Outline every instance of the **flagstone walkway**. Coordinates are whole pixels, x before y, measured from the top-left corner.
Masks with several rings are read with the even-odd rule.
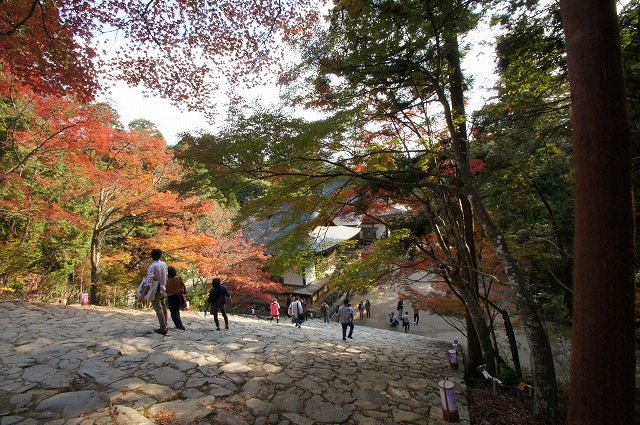
[[[72,305],[68,306],[8,301],[0,302],[0,425],[63,424],[227,424],[231,425],[256,424],[300,425],[323,424],[443,424],[438,382],[446,377],[454,382],[461,424],[470,424],[462,367],[455,371],[449,367],[447,355],[451,343],[416,335],[356,326],[353,340],[342,341],[340,325],[316,319],[306,321],[300,330],[284,319],[278,324],[251,317],[230,315],[230,330],[214,331],[213,318],[192,312],[182,312],[187,331],[171,330],[165,337],[151,332],[157,325],[154,311]]]

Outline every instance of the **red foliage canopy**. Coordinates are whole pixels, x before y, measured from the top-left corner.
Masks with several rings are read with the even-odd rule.
[[[91,99],[98,86],[93,61],[96,51],[87,45],[80,45],[79,40],[88,40],[91,36],[91,20],[85,15],[91,11],[85,7],[83,14],[73,14],[58,2],[42,2],[38,0],[4,0],[0,9],[0,59],[13,75],[15,75],[38,91],[44,93],[54,93],[62,95],[70,91],[83,100]],[[73,7],[80,9],[79,4]]]
[[[107,78],[121,79],[132,85],[142,84],[146,88],[187,108],[203,108],[209,104],[215,91],[225,84],[234,87],[239,85],[250,86],[262,81],[273,66],[281,61],[285,53],[283,41],[299,40],[317,20],[318,7],[315,0],[236,0],[232,2],[215,0],[181,0],[170,2],[147,0],[57,0],[49,2],[38,0],[8,0],[2,2],[0,13],[0,60],[7,64],[13,73],[40,91],[62,95],[70,92],[86,99],[95,94],[98,87],[97,72],[105,71]]]

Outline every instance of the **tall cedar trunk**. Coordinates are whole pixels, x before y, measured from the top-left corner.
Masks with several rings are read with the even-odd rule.
[[[478,221],[492,243],[497,257],[504,269],[509,283],[516,296],[518,311],[523,320],[525,333],[532,353],[533,361],[532,367],[535,390],[534,395],[534,412],[537,417],[544,419],[547,423],[554,424],[558,423],[557,386],[553,356],[548,336],[530,292],[528,282],[509,250],[504,238],[491,218],[475,187],[470,171],[467,167],[459,167],[460,177],[465,195],[470,202],[476,215]],[[445,111],[445,116],[453,141],[451,145],[455,156],[459,163],[465,156],[460,150],[460,145],[456,142],[457,134],[445,93],[441,91],[437,94]]]
[[[451,37],[448,41],[448,52],[447,57],[450,67],[450,93],[453,117],[456,124],[457,142],[463,157],[464,166],[468,166],[466,115],[464,104],[463,76],[461,71],[460,56],[458,41],[456,37]],[[463,221],[464,240],[466,247],[465,253],[467,258],[462,260],[466,263],[467,267],[463,269],[464,279],[470,287],[470,294],[477,304],[479,300],[478,292],[479,288],[477,274],[477,259],[474,235],[472,208],[466,197],[460,195],[460,199]],[[466,358],[467,373],[475,371],[478,366],[487,363],[490,371],[495,374],[494,354],[487,354],[488,358],[483,358],[482,345],[491,347],[489,335],[486,334],[487,341],[481,344],[479,333],[485,333],[476,328],[477,318],[472,317],[471,311],[467,308],[465,309],[467,337]]]
[[[573,339],[567,424],[613,424],[632,423],[634,417],[635,363],[634,340],[633,221],[631,189],[631,141],[626,102],[618,23],[614,1],[560,0],[566,42],[569,77],[572,97],[572,117],[575,172],[574,301]]]

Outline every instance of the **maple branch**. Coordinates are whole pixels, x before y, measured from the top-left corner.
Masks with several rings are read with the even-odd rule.
[[[41,4],[40,4],[40,8],[41,12],[40,14],[42,22],[42,28],[46,35],[46,36],[50,43],[51,49],[56,52],[58,51],[55,47],[54,39],[49,32],[47,25],[46,20],[44,9],[43,9]]]
[[[391,173],[387,171],[371,172],[364,172],[354,171],[349,165],[339,161],[327,158],[307,157],[298,157],[297,160],[313,163],[316,162],[327,164],[344,171],[342,172],[307,172],[290,170],[286,171],[267,171],[267,163],[260,167],[244,171],[258,180],[263,179],[268,176],[273,177],[306,177],[310,180],[316,178],[325,178],[327,179],[345,177],[352,177],[371,182],[397,187],[426,187],[434,189],[445,190],[451,193],[462,194],[460,187],[429,182],[423,179],[405,182],[397,179],[398,176],[408,175],[411,173],[419,173],[425,177],[443,177],[442,174],[427,173],[416,168]],[[230,165],[222,163],[221,165],[230,170],[234,171],[234,167]],[[451,179],[456,179],[455,175],[445,176]],[[398,151],[380,151],[376,153],[393,152]],[[365,156],[375,155],[375,152]],[[273,166],[278,164],[270,164]]]
[[[155,34],[152,30],[148,20],[147,17],[148,12],[151,5],[155,0],[149,0],[142,12],[140,13],[140,17],[141,17],[145,27],[149,36],[158,46],[162,46],[162,43],[156,38]]]
[[[545,267],[549,273],[551,275],[558,285],[559,285],[565,290],[571,293],[572,294],[574,293],[573,288],[571,288],[565,285],[555,274],[549,266]]]
[[[274,17],[272,25],[270,27],[266,33],[262,41],[263,46],[266,46],[267,41],[270,36],[275,32],[276,22],[282,11],[282,5],[281,0],[278,0],[278,7],[276,8],[277,12],[275,16]]]
[[[82,123],[88,122],[88,120],[81,120],[65,126],[61,128],[57,131],[53,133],[46,138],[33,149],[29,152],[19,161],[11,167],[6,170],[4,170],[0,176],[0,182],[4,182],[9,174],[13,172],[17,169],[22,167],[26,162],[38,153],[43,146],[53,139],[67,130],[73,128]]]
[[[320,177],[318,176],[335,177],[341,177],[345,175],[355,177],[367,181],[380,183],[397,187],[425,187],[450,191],[452,193],[462,193],[461,190],[453,186],[433,183],[426,181],[401,182],[397,181],[397,176],[405,175],[412,171],[420,172],[426,177],[437,177],[441,175],[437,174],[427,173],[417,169],[392,173],[385,171],[364,173],[355,171],[347,165],[343,163],[325,158],[299,158],[305,161],[325,163],[336,167],[345,171],[345,173],[327,173],[313,174],[300,172],[296,173],[291,172],[282,174],[278,173],[274,175],[289,175],[293,176],[298,175],[311,176]],[[451,178],[456,177],[452,175]],[[387,177],[386,179],[381,177]]]
[[[151,5],[151,4],[155,2],[155,0],[149,0],[145,6],[143,10],[140,14],[140,17],[146,17],[147,14]]]
[[[30,19],[34,12],[37,5],[40,4],[40,0],[35,0],[32,4],[30,9],[25,17],[21,20],[14,24],[8,19],[2,17],[2,20],[10,26],[10,30],[0,32],[0,35],[5,36],[12,35],[16,30],[22,26]]]

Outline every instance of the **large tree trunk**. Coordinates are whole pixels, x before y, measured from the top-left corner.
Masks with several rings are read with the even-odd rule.
[[[98,304],[97,284],[99,280],[99,266],[101,251],[101,243],[100,236],[94,233],[91,242],[90,258],[91,266],[91,285],[89,290],[90,304]]]
[[[631,147],[616,6],[615,1],[560,0],[566,42],[568,67],[572,99],[572,118],[575,173],[574,300],[573,340],[567,424],[615,424],[632,423],[634,419],[635,364],[634,339],[633,224],[630,167]]]
[[[450,67],[449,82],[452,110],[457,135],[456,139],[464,162],[464,166],[468,167],[466,113],[464,103],[464,93],[463,78],[458,40],[455,36],[447,39],[447,58]],[[464,281],[468,283],[470,291],[468,295],[472,297],[474,303],[479,304],[480,299],[478,294],[479,288],[477,273],[477,260],[472,209],[470,203],[466,197],[461,195],[459,198],[462,215],[465,250],[460,252],[467,258],[461,258],[461,263],[467,266],[463,269]],[[493,354],[488,358],[483,358],[483,346],[491,345],[489,334],[486,332],[486,341],[480,341],[480,333],[485,334],[483,330],[477,329],[474,323],[478,324],[478,318],[473,317],[468,307],[466,313],[467,346],[465,359],[467,368],[466,373],[475,372],[478,366],[487,363],[491,373],[495,374],[495,367]],[[486,329],[486,320],[483,320],[485,324]]]

